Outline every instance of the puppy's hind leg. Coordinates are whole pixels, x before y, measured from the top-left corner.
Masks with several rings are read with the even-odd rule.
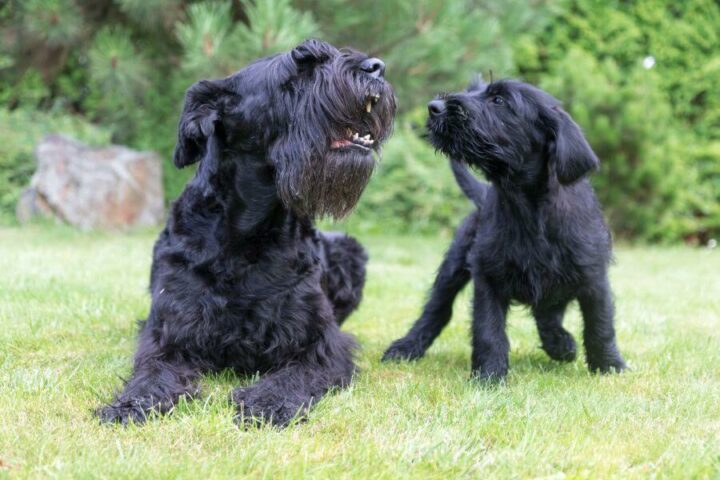
[[[477,213],[468,217],[458,230],[454,240],[441,265],[435,280],[428,300],[420,317],[405,336],[393,342],[383,355],[382,361],[395,360],[412,360],[421,358],[436,338],[451,319],[454,299],[470,279],[470,273],[467,262],[467,255],[473,240],[473,235],[476,224]]]
[[[562,325],[564,315],[567,304],[563,304],[552,306],[540,306],[533,308],[533,312],[542,344],[542,348],[553,360],[569,362],[574,361],[576,357],[576,343],[573,337]]]
[[[162,349],[153,338],[147,325],[140,334],[139,345],[135,358],[134,370],[123,390],[112,403],[97,410],[96,414],[102,423],[119,423],[125,425],[131,422],[143,423],[151,412],[165,413],[171,409],[183,395],[193,395],[198,392],[194,382],[200,372],[182,360],[178,354],[172,355]]]
[[[235,389],[231,395],[231,399],[238,409],[237,422],[246,425],[266,423],[285,428],[293,419],[302,419],[308,411],[330,388],[347,386],[350,382],[355,369],[352,356],[356,344],[350,335],[340,331],[336,324],[332,323],[317,341],[305,349],[301,355],[264,376],[256,384]]]

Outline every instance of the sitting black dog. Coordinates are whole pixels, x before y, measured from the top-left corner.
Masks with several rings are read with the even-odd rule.
[[[338,325],[356,308],[361,299],[367,256],[361,244],[343,234],[324,234],[315,230],[312,219],[321,216],[343,217],[355,206],[375,167],[374,153],[391,132],[396,105],[392,89],[384,79],[384,62],[355,51],[343,50],[312,39],[289,52],[258,60],[226,79],[198,82],[188,90],[180,123],[174,162],[180,168],[200,161],[196,174],[171,209],[168,222],[155,245],[150,279],[151,311],[140,332],[132,376],[114,401],[97,412],[103,422],[142,422],[150,412],[167,412],[183,395],[194,395],[199,374],[229,368],[241,374],[265,373],[256,384],[232,392],[241,421],[261,420],[282,426],[303,413],[331,388],[347,385],[354,372],[352,336],[341,332]]]
[[[611,238],[592,188],[585,176],[599,166],[598,160],[579,128],[550,95],[530,85],[514,81],[499,81],[488,84],[477,82],[463,91],[430,101],[428,127],[431,143],[451,158],[453,171],[461,188],[478,208],[462,222],[441,266],[423,313],[405,337],[394,342],[384,355],[384,359],[415,359],[422,356],[450,319],[454,298],[472,277],[474,284],[472,335],[472,371],[481,379],[502,379],[507,375],[509,344],[506,334],[506,315],[511,302],[516,301],[530,306],[537,323],[543,348],[552,359],[567,361],[575,360],[576,347],[573,337],[561,325],[568,302],[578,298],[584,321],[584,341],[589,368],[594,371],[623,370],[625,365],[616,345],[613,321],[613,302],[607,274],[611,253]],[[481,184],[466,168],[468,164],[481,169],[492,184]]]

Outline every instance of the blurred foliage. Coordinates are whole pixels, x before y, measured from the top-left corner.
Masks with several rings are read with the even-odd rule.
[[[351,0],[213,0],[11,0],[0,5],[0,100],[6,109],[0,117],[1,208],[6,214],[34,166],[31,153],[40,131],[56,128],[83,139],[122,142],[136,148],[158,150],[166,160],[164,181],[168,200],[178,195],[192,170],[175,170],[170,161],[184,89],[196,80],[230,74],[255,58],[286,50],[308,37],[319,37],[339,46],[349,45],[382,58],[388,66],[387,76],[396,88],[400,106],[395,135],[386,145],[381,165],[351,220],[356,227],[374,231],[434,232],[451,230],[470,207],[455,184],[445,158],[435,153],[422,137],[426,102],[438,92],[462,89],[474,73],[517,76],[541,85],[557,96],[584,129],[604,165],[594,181],[614,231],[623,237],[657,241],[704,241],[720,233],[720,62],[719,37],[720,7],[715,0],[693,0],[688,2],[565,0],[423,0],[417,1]],[[99,126],[90,135],[90,123]]]
[[[310,9],[323,27],[323,32],[338,45],[350,45],[383,59],[388,66],[387,76],[399,93],[401,108],[405,110],[427,103],[428,99],[439,92],[463,89],[474,74],[492,69],[498,75],[514,73],[513,48],[515,43],[527,39],[547,25],[558,8],[557,2],[537,0],[507,0],[500,2],[489,0],[433,0],[405,1],[369,0],[358,2],[343,0],[303,0],[295,2],[301,7]]]
[[[33,155],[34,148],[43,136],[49,134],[64,134],[91,145],[100,145],[107,144],[111,138],[109,132],[100,127],[91,124],[76,116],[50,114],[43,112],[20,109],[11,112],[0,108],[0,222],[7,223],[14,218],[16,204],[22,190],[28,186],[36,165]]]
[[[600,62],[583,50],[573,46],[540,81],[542,86],[562,99],[576,122],[584,127],[585,134],[601,160],[602,174],[594,176],[593,181],[610,222],[618,234],[628,237],[664,238],[666,232],[675,228],[675,212],[681,189],[687,187],[682,172],[683,159],[679,154],[672,118],[672,112],[666,97],[658,86],[658,75],[653,71],[647,71],[638,66],[623,72],[611,61]]]
[[[602,172],[593,179],[615,232],[625,237],[665,241],[684,240],[703,243],[720,234],[720,145],[720,48],[720,4],[713,0],[695,0],[683,2],[667,2],[655,0],[612,1],[571,0],[561,15],[530,42],[525,42],[516,49],[519,72],[524,78],[539,84],[563,100],[567,109],[583,127],[603,163]]]

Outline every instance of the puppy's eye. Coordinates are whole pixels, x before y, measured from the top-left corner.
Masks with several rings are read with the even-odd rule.
[[[505,103],[505,101],[503,97],[499,96],[495,96],[492,100],[492,102],[496,105],[504,105]]]

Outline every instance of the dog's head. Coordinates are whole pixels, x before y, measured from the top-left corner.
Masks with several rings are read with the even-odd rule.
[[[529,84],[510,80],[502,80],[487,84],[480,81],[471,84],[465,91],[441,96],[428,103],[429,114],[428,125],[430,139],[434,146],[454,159],[461,160],[480,168],[491,181],[523,186],[533,186],[554,176],[562,184],[572,183],[599,167],[599,161],[583,135],[581,129],[561,107],[557,100],[545,92]]]
[[[278,196],[286,206],[303,215],[343,217],[355,206],[374,169],[375,163],[374,152],[379,154],[381,145],[391,133],[396,106],[393,90],[385,79],[383,61],[349,49],[339,50],[329,44],[316,40],[308,40],[289,52],[257,60],[226,79],[198,82],[188,90],[179,126],[178,139],[174,160],[178,167],[206,161],[206,156],[215,155],[207,145],[212,136],[221,143],[218,150],[244,156],[253,155],[273,168]]]

